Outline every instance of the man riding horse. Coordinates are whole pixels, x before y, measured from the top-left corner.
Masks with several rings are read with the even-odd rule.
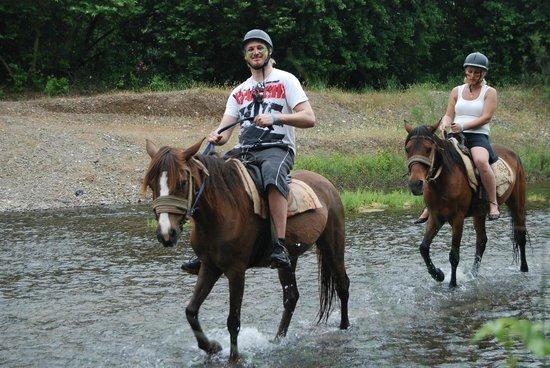
[[[245,60],[252,75],[232,91],[227,101],[224,115],[217,129],[208,135],[208,141],[216,145],[223,145],[229,140],[236,124],[240,121],[239,143],[225,155],[237,158],[246,164],[256,167],[261,176],[261,187],[263,194],[267,196],[269,211],[275,234],[272,239],[273,251],[270,258],[272,268],[289,268],[291,264],[285,244],[285,238],[287,215],[287,198],[289,190],[289,175],[293,165],[296,151],[295,138],[295,128],[309,128],[315,125],[315,116],[307,97],[298,79],[292,74],[273,67],[273,44],[269,35],[262,30],[254,29],[246,33],[242,41],[242,49]],[[182,266],[185,271],[194,274],[198,273],[200,261],[197,257]],[[226,128],[222,133],[217,133]]]

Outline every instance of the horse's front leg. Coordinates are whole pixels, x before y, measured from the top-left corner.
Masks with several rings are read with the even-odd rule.
[[[459,252],[462,235],[463,231],[464,219],[464,215],[458,215],[451,221],[452,231],[452,243],[451,250],[449,254],[449,259],[451,266],[451,277],[449,285],[451,287],[457,287],[456,278],[456,270],[459,263]]]
[[[228,279],[230,292],[230,309],[227,321],[227,325],[230,335],[230,360],[233,364],[239,360],[238,343],[238,335],[240,328],[240,317],[244,288],[245,271],[246,267],[241,267],[226,273]]]
[[[424,236],[421,244],[419,248],[426,265],[429,273],[436,281],[441,282],[444,280],[444,274],[442,270],[435,267],[431,259],[430,254],[430,247],[434,237],[436,236],[442,225],[442,221],[434,215],[430,213]]]
[[[189,323],[197,340],[199,348],[210,354],[214,354],[222,350],[222,346],[216,341],[212,340],[210,341],[203,332],[198,319],[198,312],[202,304],[212,289],[214,285],[219,278],[221,273],[218,269],[205,263],[204,262],[201,266],[193,294],[189,303],[186,309],[186,316]]]
[[[476,251],[475,258],[472,269],[472,274],[477,277],[481,261],[486,247],[487,239],[486,230],[485,215],[480,216],[473,217],[473,222],[476,233]]]

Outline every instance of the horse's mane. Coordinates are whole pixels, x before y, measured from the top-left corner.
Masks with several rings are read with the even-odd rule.
[[[241,207],[244,202],[249,200],[245,191],[241,178],[235,165],[229,162],[227,162],[216,154],[200,155],[195,156],[207,169],[209,173],[208,181],[203,195],[210,208],[216,208],[219,204],[224,202],[231,208],[237,209]]]
[[[439,138],[436,134],[432,133],[431,129],[427,126],[423,125],[414,128],[408,135],[405,144],[405,146],[412,137],[425,137],[434,142],[437,148],[436,155],[436,161],[439,157],[443,171],[450,172],[456,164],[463,173],[463,174],[467,175],[467,171],[460,155],[456,150],[454,146],[450,141]],[[415,142],[414,150],[418,149],[422,141],[418,138]]]
[[[197,155],[193,157],[200,161],[206,168],[209,174],[202,198],[210,209],[214,210],[219,207],[221,203],[235,209],[242,207],[242,203],[246,203],[248,199],[238,172],[236,166],[215,155]],[[145,174],[142,184],[142,193],[145,193],[149,186],[155,193],[159,191],[158,187],[160,176],[163,171],[167,172],[169,191],[173,192],[181,180],[185,179],[184,164],[186,163],[183,150],[166,146],[159,149],[158,153],[153,157]],[[214,215],[218,214],[222,217],[224,214],[213,211]],[[187,165],[192,167],[192,163]],[[207,177],[203,176],[203,180]]]

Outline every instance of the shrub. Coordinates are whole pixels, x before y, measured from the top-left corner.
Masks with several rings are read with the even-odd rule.
[[[55,77],[49,77],[46,84],[44,91],[48,96],[53,96],[64,95],[68,94],[69,90],[69,80],[64,77],[59,78]]]

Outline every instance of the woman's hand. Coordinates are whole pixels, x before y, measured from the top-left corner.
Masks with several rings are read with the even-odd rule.
[[[452,133],[456,133],[455,134],[459,133],[463,131],[464,127],[463,123],[454,123],[454,121],[451,125],[451,129]]]

